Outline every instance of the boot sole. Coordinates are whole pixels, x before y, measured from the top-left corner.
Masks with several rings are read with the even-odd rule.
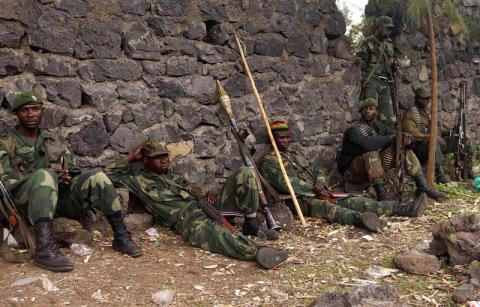
[[[128,255],[129,256],[133,258],[139,257],[143,255],[143,252],[141,251],[137,253],[129,253],[118,249],[114,247],[112,247],[112,249],[119,253]]]
[[[256,256],[256,261],[264,268],[268,269],[272,269],[276,267],[285,261],[288,257],[288,255],[286,251],[270,248],[265,247],[260,249],[259,249]]]
[[[385,228],[386,224],[383,220],[382,220],[375,214],[371,212],[366,212],[362,214],[362,220],[364,227],[372,231],[376,232],[380,231]]]
[[[57,266],[55,267],[44,265],[40,263],[33,261],[33,264],[36,266],[49,271],[56,272],[68,272],[74,270],[74,266]]]

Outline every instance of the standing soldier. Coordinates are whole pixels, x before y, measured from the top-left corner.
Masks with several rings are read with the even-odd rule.
[[[126,188],[138,198],[154,216],[157,223],[169,228],[173,228],[183,239],[196,247],[242,260],[255,260],[263,267],[269,269],[273,268],[286,259],[286,252],[281,250],[258,246],[254,241],[240,233],[230,231],[206,214],[199,204],[202,198],[215,210],[230,211],[240,211],[246,215],[246,220],[244,224],[244,234],[250,235],[256,235],[260,229],[256,217],[256,213],[259,207],[259,197],[256,182],[251,170],[246,167],[240,167],[226,182],[222,188],[218,197],[213,192],[209,192],[203,197],[189,184],[183,175],[170,172],[170,153],[160,141],[149,141],[138,146],[129,154],[114,161],[105,167],[105,171],[116,186]]]
[[[344,133],[341,152],[337,162],[338,169],[340,173],[344,174],[346,185],[351,184],[362,184],[367,182],[374,186],[378,201],[388,200],[384,182],[385,172],[391,169],[394,155],[394,148],[393,144],[396,138],[396,133],[377,119],[377,103],[373,98],[369,98],[360,102],[358,110],[361,114],[361,118],[353,123]],[[442,193],[437,191],[428,185],[417,157],[409,147],[411,144],[411,135],[404,133],[402,138],[403,146],[405,149],[405,162],[407,174],[414,178],[417,189],[417,194],[426,193],[427,196],[435,200],[442,201],[447,197]]]
[[[422,164],[426,163],[428,159],[428,152],[431,122],[429,114],[427,111],[431,96],[431,91],[424,87],[420,87],[415,90],[415,103],[405,114],[403,121],[403,131],[412,135],[415,139],[414,151]],[[443,172],[442,167],[443,156],[441,148],[445,148],[447,144],[445,140],[439,135],[437,135],[437,141],[435,153],[435,175],[437,183],[447,183],[448,181]]]
[[[74,157],[67,148],[63,139],[39,128],[42,119],[43,109],[43,101],[41,96],[33,91],[28,91],[16,96],[12,105],[12,111],[18,116],[19,124],[11,129],[9,134],[0,141],[0,176],[18,208],[33,224],[36,237],[36,248],[33,255],[33,263],[37,266],[52,271],[73,271],[73,263],[62,254],[53,235],[52,224],[53,217],[62,216],[71,218],[79,216],[92,207],[96,208],[106,215],[114,234],[114,238],[112,246],[114,250],[136,257],[141,255],[142,251],[133,241],[123,221],[120,202],[115,188],[104,172],[98,171],[81,172],[75,163]],[[58,162],[64,159],[64,163]]]
[[[316,163],[309,163],[301,156],[289,149],[290,141],[290,131],[287,123],[282,120],[271,123],[272,132],[290,181],[296,195],[300,196],[299,203],[303,213],[308,216],[325,218],[330,222],[364,227],[373,231],[379,231],[384,227],[384,223],[377,215],[391,215],[417,217],[423,214],[426,204],[426,197],[424,193],[413,202],[407,205],[399,204],[393,201],[385,202],[379,202],[363,197],[351,197],[338,200],[335,205],[323,198],[329,195],[325,173]],[[280,166],[273,151],[264,155],[260,162],[260,170],[265,179],[281,194],[288,194],[288,189],[281,173]]]
[[[361,43],[360,48],[356,55],[356,61],[361,63],[362,67],[363,75],[361,87],[361,95],[360,99],[373,98],[378,102],[379,118],[384,124],[393,129],[396,119],[392,102],[390,89],[393,79],[393,72],[395,60],[394,56],[395,52],[392,40],[389,38],[394,26],[391,18],[387,16],[380,16],[375,20],[376,29],[374,35],[369,36]]]

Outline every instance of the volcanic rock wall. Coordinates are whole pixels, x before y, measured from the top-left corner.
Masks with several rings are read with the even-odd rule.
[[[358,72],[349,69],[351,56],[345,36],[345,20],[332,0],[277,0],[273,1],[243,0],[214,1],[178,0],[0,0],[0,117],[0,131],[5,132],[16,118],[7,110],[15,94],[27,89],[36,89],[47,99],[43,126],[63,135],[67,138],[82,167],[102,166],[117,155],[127,153],[145,139],[161,139],[172,144],[176,154],[175,169],[186,174],[192,181],[202,184],[214,184],[229,174],[240,162],[236,146],[229,131],[226,117],[218,103],[214,80],[220,79],[231,96],[238,122],[253,134],[250,140],[264,145],[256,146],[261,151],[267,149],[265,131],[247,79],[242,71],[232,34],[236,31],[244,43],[252,72],[271,119],[289,119],[297,141],[295,147],[303,147],[309,158],[318,160],[331,169],[342,132],[352,115],[352,108],[358,95]]]

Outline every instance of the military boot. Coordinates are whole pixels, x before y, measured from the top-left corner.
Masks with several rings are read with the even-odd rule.
[[[259,264],[264,268],[268,269],[272,269],[276,267],[282,263],[287,259],[288,255],[287,251],[268,247],[259,247],[259,249],[258,249],[255,257],[258,264]]]
[[[437,165],[435,166],[435,170],[436,182],[439,184],[445,184],[449,182],[449,181],[446,177],[442,169],[441,165]]]
[[[427,184],[426,179],[423,173],[413,177],[416,184],[416,194],[419,195],[422,193],[426,193],[427,196],[435,200],[440,202],[446,200],[447,196],[431,187]]]
[[[269,229],[260,225],[256,217],[245,217],[245,220],[243,226],[242,233],[247,236],[249,235],[253,236],[257,236],[262,239],[267,240],[276,240],[279,238],[279,234],[277,231]]]
[[[418,217],[422,216],[427,206],[427,195],[424,193],[422,193],[416,197],[413,201],[407,204],[393,204],[392,215],[396,216],[417,217]]]
[[[55,272],[61,272],[72,271],[74,267],[73,263],[62,254],[53,235],[53,224],[51,220],[46,221],[37,221],[34,225],[34,229],[36,237],[36,248],[33,255],[33,264],[44,269]]]
[[[382,182],[380,183],[375,183],[374,185],[374,189],[375,189],[377,201],[382,201],[391,200],[387,193],[385,186],[386,185]]]
[[[375,213],[369,212],[363,212],[365,213],[356,212],[359,213],[354,216],[354,225],[359,227],[363,227],[370,230],[374,232],[378,232],[385,228],[386,224],[386,222],[379,218]]]
[[[106,216],[111,226],[113,231],[113,235],[114,239],[113,238],[112,248],[117,251],[128,255],[132,257],[138,257],[142,255],[142,251],[138,245],[132,240],[131,233],[127,229],[126,225],[124,223],[122,215],[121,217]]]

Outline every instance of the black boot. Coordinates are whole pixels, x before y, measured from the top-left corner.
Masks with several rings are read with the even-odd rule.
[[[373,185],[375,190],[376,194],[377,201],[381,201],[392,200],[388,197],[385,186],[383,182],[379,183],[376,183]]]
[[[378,232],[384,229],[386,225],[386,222],[379,218],[376,214],[371,212],[366,212],[362,213],[356,212],[358,213],[354,218],[354,225],[359,227],[363,227],[370,230],[374,232]]]
[[[55,272],[61,272],[72,271],[74,267],[73,263],[62,254],[53,235],[53,224],[51,220],[44,220],[38,221],[34,224],[34,229],[36,237],[36,248],[33,255],[33,264],[44,269]]]
[[[398,204],[398,203],[393,205],[392,215],[397,216],[416,217],[418,217],[422,216],[426,208],[427,204],[427,196],[425,193],[421,193],[420,195],[416,197],[413,201],[407,204]]]
[[[445,184],[449,182],[449,180],[448,180],[443,172],[441,165],[437,165],[435,166],[435,170],[436,182],[439,184]]]
[[[431,187],[427,184],[426,179],[423,173],[413,177],[415,181],[417,189],[416,190],[416,194],[419,195],[422,193],[426,193],[428,197],[440,202],[446,200],[447,196]]]
[[[265,240],[276,240],[279,238],[279,234],[277,231],[273,230],[260,226],[260,225],[256,217],[245,217],[245,220],[243,226],[242,233],[245,235],[257,236]]]
[[[132,240],[131,233],[127,229],[126,225],[124,223],[123,218],[120,214],[120,217],[106,216],[111,226],[113,231],[113,235],[114,239],[113,238],[112,248],[117,251],[128,255],[132,257],[138,257],[142,255],[142,251],[136,243]]]
[[[264,268],[268,269],[272,269],[276,267],[285,261],[287,260],[288,254],[285,250],[276,249],[268,247],[259,247],[259,248],[256,255],[256,260],[258,264],[259,264]]]

